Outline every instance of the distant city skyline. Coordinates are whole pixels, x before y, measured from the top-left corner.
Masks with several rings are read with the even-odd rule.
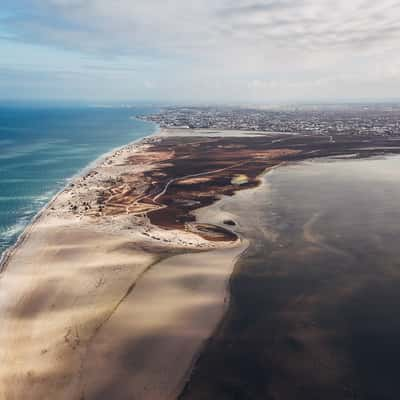
[[[374,1],[370,0],[335,1],[321,0],[170,0],[114,0],[2,0],[0,10],[0,100],[39,101],[83,101],[96,103],[119,101],[146,101],[180,103],[254,103],[368,101],[400,101],[400,2],[391,0]]]

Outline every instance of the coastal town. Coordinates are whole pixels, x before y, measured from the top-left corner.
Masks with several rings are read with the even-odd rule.
[[[152,121],[164,128],[176,128],[236,130],[264,131],[324,135],[374,135],[390,137],[400,135],[400,104],[344,104],[342,105],[322,105],[314,106],[310,105],[263,107],[170,107],[162,108],[159,113],[148,116],[141,116],[142,119]]]

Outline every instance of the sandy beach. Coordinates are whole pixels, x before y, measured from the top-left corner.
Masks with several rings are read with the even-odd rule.
[[[366,157],[381,152],[369,150],[372,144],[357,140],[330,141],[328,137],[266,134],[253,135],[249,132],[180,130],[172,129],[128,145],[108,155],[81,176],[76,177],[41,213],[9,254],[0,277],[0,398],[7,400],[31,399],[94,400],[168,400],[177,398],[191,376],[192,368],[222,322],[229,305],[229,287],[236,262],[247,247],[260,219],[255,206],[264,207],[265,180],[260,180],[261,174],[284,163],[318,157],[354,154],[356,148],[358,157]],[[273,233],[262,229],[261,236],[273,241]],[[261,194],[261,200],[255,201],[256,193]]]
[[[128,235],[107,234],[79,226],[80,224],[47,217],[36,224],[23,244],[15,253],[0,281],[2,323],[0,328],[1,352],[1,398],[14,399],[24,398],[28,392],[31,399],[55,398],[60,399],[87,398],[129,398],[154,399],[171,398],[178,393],[186,373],[202,344],[212,333],[222,316],[227,303],[226,284],[236,258],[246,245],[238,243],[227,247],[197,254],[184,254],[165,258],[165,253],[140,249],[140,243],[134,243]]]
[[[205,342],[213,333],[221,319],[228,304],[227,284],[237,258],[247,245],[245,241],[239,240],[226,242],[210,241],[190,232],[163,229],[151,224],[145,215],[106,215],[101,218],[90,209],[93,205],[93,189],[103,179],[116,177],[125,172],[121,160],[146,147],[148,140],[116,151],[84,176],[77,178],[57,196],[26,231],[23,238],[12,252],[0,277],[0,397],[9,400],[25,398],[35,399],[163,399],[176,398],[183,386],[193,363]],[[218,224],[222,200],[211,206],[206,224]],[[151,166],[144,164],[130,167],[130,172],[139,174]],[[75,206],[77,197],[84,206]]]

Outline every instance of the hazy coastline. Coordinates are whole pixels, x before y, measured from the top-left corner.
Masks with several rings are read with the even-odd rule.
[[[29,392],[32,399],[39,399],[51,395],[64,399],[78,398],[81,392],[87,393],[88,398],[99,398],[98,369],[92,379],[88,365],[103,365],[99,361],[113,348],[115,378],[105,371],[102,381],[105,386],[108,378],[115,383],[126,368],[121,362],[118,346],[124,347],[129,338],[129,347],[149,336],[149,349],[158,348],[157,352],[146,356],[146,367],[130,371],[140,373],[129,390],[144,399],[164,398],[165,391],[178,396],[188,372],[206,340],[216,328],[226,309],[228,298],[227,284],[236,259],[247,246],[241,239],[231,243],[212,243],[189,232],[170,232],[151,227],[153,239],[144,235],[148,229],[146,224],[133,231],[119,229],[125,224],[115,217],[102,226],[83,216],[72,216],[66,204],[71,196],[70,190],[102,168],[118,164],[123,158],[144,148],[149,141],[157,140],[157,133],[114,150],[78,175],[44,207],[22,234],[17,244],[3,261],[3,270],[0,281],[1,288],[0,307],[3,322],[0,331],[0,352],[5,366],[0,372],[0,392],[7,398],[20,397]],[[182,359],[175,361],[175,369],[166,382],[163,377],[169,369],[170,359],[161,355],[166,351],[170,352],[175,346]],[[183,331],[191,334],[178,339],[170,335],[180,327],[174,315],[185,314]],[[223,199],[210,207],[215,217],[208,217],[206,223],[223,224],[219,217],[219,207],[224,203]],[[127,322],[127,313],[133,319],[132,306],[142,315],[144,311],[147,318],[138,317],[135,325],[121,329]],[[166,297],[145,310],[154,300],[151,293],[155,292]],[[117,398],[125,398],[116,384],[113,392]],[[169,314],[163,327],[159,327],[161,317]],[[63,378],[54,376],[53,371],[62,374]],[[157,282],[160,278],[165,280],[161,287]],[[160,338],[153,342],[154,331]],[[88,275],[84,272],[87,268],[94,270]],[[144,361],[140,356],[131,362]],[[66,292],[61,296],[54,297],[57,292]],[[112,362],[107,354],[106,366]],[[201,283],[192,282],[192,276]],[[129,266],[132,262],[136,265],[133,269]],[[181,286],[181,280],[189,282]],[[31,332],[28,339],[25,332]]]
[[[53,397],[59,399],[124,399],[129,396],[145,400],[160,400],[178,398],[184,388],[182,398],[201,398],[205,390],[213,393],[214,387],[205,388],[204,382],[210,383],[207,357],[230,355],[230,324],[251,325],[249,315],[263,314],[259,304],[272,308],[276,298],[268,298],[266,303],[254,301],[260,294],[269,295],[270,291],[253,282],[258,291],[253,293],[250,279],[258,279],[257,271],[264,274],[264,258],[270,256],[269,250],[277,243],[279,252],[283,251],[277,240],[278,232],[262,221],[271,206],[268,173],[285,164],[297,170],[296,162],[311,158],[354,154],[357,148],[357,158],[381,154],[369,141],[359,139],[338,141],[311,136],[259,134],[251,136],[246,133],[221,131],[209,138],[209,130],[163,130],[117,149],[75,178],[42,210],[7,260],[7,265],[0,277],[0,358],[4,361],[0,370],[0,392],[5,399],[22,398],[29,392],[31,400]],[[257,340],[248,342],[252,347],[248,354],[257,355]],[[240,374],[238,383],[251,375]],[[254,271],[250,268],[255,262],[260,263]],[[248,384],[240,385],[240,390],[246,390]]]
[[[16,250],[24,241],[28,237],[33,225],[38,222],[42,215],[57,199],[67,188],[72,183],[88,173],[102,163],[109,157],[128,146],[138,144],[143,140],[149,137],[160,135],[161,128],[157,124],[150,122],[147,123],[154,126],[154,132],[149,135],[139,138],[125,144],[115,147],[108,151],[102,154],[82,168],[73,175],[65,180],[65,182],[61,188],[56,191],[56,192],[41,209],[37,212],[19,235],[14,243],[0,254],[0,275],[6,267],[9,259]]]
[[[14,244],[21,233],[34,218],[72,179],[92,166],[94,161],[101,158],[114,149],[153,133],[156,125],[136,118],[132,120],[132,115],[144,115],[155,110],[153,108],[137,107],[130,109],[119,108],[105,109],[76,106],[65,106],[57,108],[46,107],[36,108],[28,106],[21,107],[0,108],[0,171],[0,255]]]

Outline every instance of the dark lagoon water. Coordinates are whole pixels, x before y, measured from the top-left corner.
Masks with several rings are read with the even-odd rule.
[[[18,236],[33,217],[66,182],[70,178],[101,155],[115,148],[153,133],[156,128],[153,124],[135,119],[134,116],[154,112],[152,108],[109,108],[79,107],[49,108],[7,107],[1,106],[0,111],[0,255],[8,247],[13,244]]]
[[[206,348],[183,395],[182,399],[207,399],[334,400],[343,399],[394,400],[399,398],[398,360],[400,356],[400,158],[395,156],[380,159],[352,160],[324,160],[299,163],[279,168],[267,175],[268,188],[258,190],[251,198],[251,206],[242,206],[239,210],[240,229],[251,241],[250,247],[239,263],[231,283],[232,303],[226,321]]]

